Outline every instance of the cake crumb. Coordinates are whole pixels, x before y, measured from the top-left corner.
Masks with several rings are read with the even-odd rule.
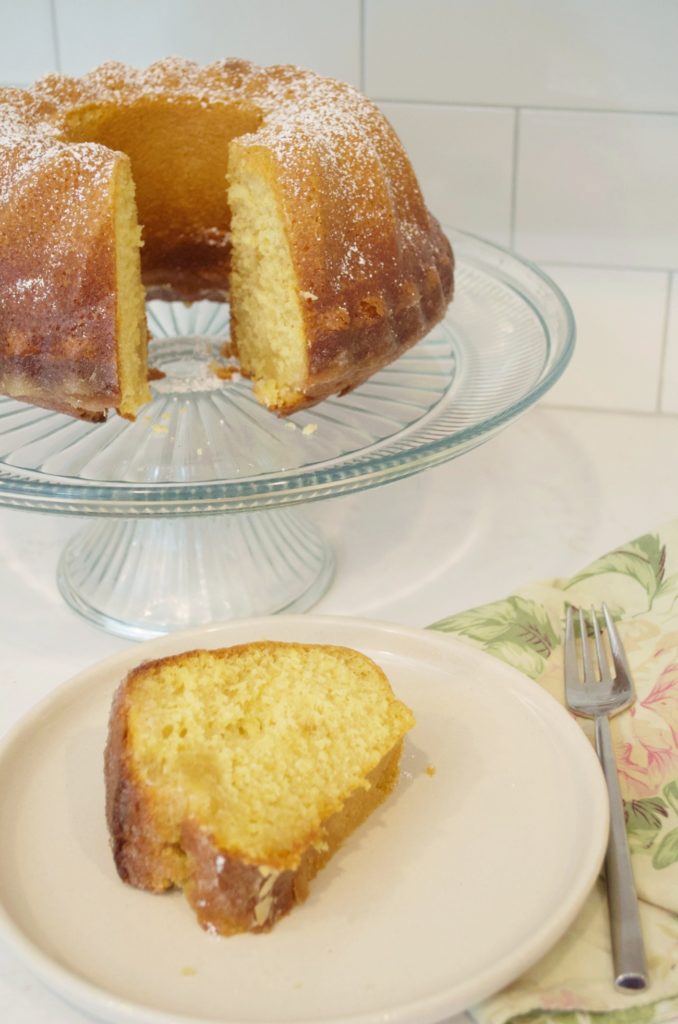
[[[437,770],[435,766],[431,764],[430,764],[426,767],[425,771],[428,776],[431,777],[435,776]]]
[[[286,428],[293,431],[297,429],[297,425],[292,421],[291,420],[287,420],[285,424]]]
[[[318,427],[317,423],[309,423],[304,426],[302,430],[302,434],[306,435],[310,435],[316,432]]]
[[[235,366],[227,366],[220,364],[215,361],[209,361],[208,368],[217,378],[224,380],[232,380],[237,373]]]
[[[151,428],[152,432],[159,434],[164,434],[168,433],[169,429],[167,425],[159,423],[155,423],[157,424],[153,424]]]
[[[185,966],[181,968],[180,973],[184,976],[193,976],[197,975],[197,971],[195,967],[189,966]]]

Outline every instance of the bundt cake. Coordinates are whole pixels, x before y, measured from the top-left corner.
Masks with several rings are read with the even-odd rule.
[[[262,641],[213,651],[197,650],[140,665],[121,683],[113,699],[105,754],[106,812],[118,875],[129,884],[155,893],[180,886],[204,928],[222,934],[269,930],[277,919],[306,897],[310,880],[348,836],[395,786],[403,737],[415,722],[409,709],[395,698],[384,672],[365,655],[343,647]]]
[[[425,206],[413,170],[392,128],[374,105],[349,86],[291,66],[262,67],[232,59],[204,67],[173,57],[141,71],[111,62],[80,78],[49,75],[28,90],[0,89],[0,393],[86,418],[102,418],[109,407],[130,418],[149,397],[144,298],[231,300],[232,338],[244,374],[252,378],[258,398],[271,408],[285,414],[356,386],[419,339],[443,316],[453,290],[453,260],[449,242]]]

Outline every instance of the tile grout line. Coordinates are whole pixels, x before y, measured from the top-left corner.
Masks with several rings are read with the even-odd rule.
[[[512,140],[511,192],[510,197],[509,224],[509,248],[513,251],[515,250],[516,234],[517,202],[519,159],[520,131],[520,120],[521,112],[520,108],[514,108],[514,122]]]
[[[622,407],[616,408],[607,408],[591,406],[577,405],[573,403],[549,402],[540,401],[534,408],[544,411],[561,411],[610,416],[617,415],[632,416],[640,418],[654,418],[659,417],[667,420],[678,419],[678,413],[664,411],[660,412],[650,409],[646,410],[632,409]]]
[[[567,269],[576,269],[646,273],[672,274],[676,268],[665,266],[653,266],[583,262],[571,260],[561,260],[549,258],[531,257],[525,257],[543,267],[555,267]]]
[[[496,102],[492,103],[468,101],[462,103],[448,100],[440,100],[432,98],[420,98],[389,96],[377,96],[372,99],[379,103],[395,103],[412,106],[430,106],[454,108],[464,108],[498,110],[506,110],[521,109],[525,111],[532,111],[554,113],[583,114],[604,114],[628,116],[645,116],[678,117],[678,110],[645,110],[564,106],[553,106],[545,104],[531,104],[527,103],[515,104]]]
[[[62,66],[60,40],[58,29],[58,21],[56,7],[56,0],[50,0],[50,14],[52,34],[53,46],[57,73],[62,73]]]
[[[664,314],[663,321],[663,331],[660,352],[659,374],[656,403],[656,411],[662,414],[662,400],[664,377],[665,372],[668,347],[668,334],[674,282],[674,275],[670,270],[667,274],[667,283]]]
[[[360,0],[359,42],[360,52],[360,91],[366,93],[367,68],[366,53],[366,6],[367,0]]]

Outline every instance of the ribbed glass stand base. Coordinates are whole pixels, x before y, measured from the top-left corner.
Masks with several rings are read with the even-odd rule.
[[[461,455],[488,440],[541,397],[561,375],[574,349],[574,319],[566,299],[547,276],[507,251],[449,229],[455,255],[455,297],[445,317],[428,336],[353,391],[281,419],[258,402],[250,381],[242,377],[230,344],[229,305],[205,300],[191,304],[153,300],[147,304],[152,398],[131,422],[113,413],[102,423],[79,420],[0,395],[0,506],[95,518],[65,549],[57,573],[62,594],[77,611],[110,632],[141,639],[208,623],[310,608],[329,586],[334,558],[322,538],[290,507],[389,483]]]
[[[326,591],[334,572],[333,551],[317,531],[299,512],[284,509],[216,516],[158,519],[98,520],[74,536],[63,551],[56,576],[63,597],[76,611],[109,632],[132,639],[143,640],[183,629],[234,619],[310,609]]]

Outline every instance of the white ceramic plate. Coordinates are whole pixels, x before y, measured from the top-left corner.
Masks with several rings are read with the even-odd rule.
[[[595,756],[576,723],[539,687],[502,663],[442,634],[350,619],[302,616],[241,621],[152,641],[99,664],[66,683],[19,724],[0,749],[0,923],[5,937],[49,986],[86,1011],[114,1022],[225,1022],[229,1024],[432,1022],[460,1011],[511,981],[550,947],[571,923],[596,878],[603,856],[608,826],[606,793]],[[418,720],[405,745],[401,782],[393,795],[350,839],[313,883],[309,900],[265,935],[216,938],[201,931],[181,894],[154,896],[123,886],[114,871],[104,823],[102,757],[112,691],[128,668],[147,658],[197,646],[216,646],[262,638],[341,643],[361,649],[383,665],[397,694],[412,707]]]

